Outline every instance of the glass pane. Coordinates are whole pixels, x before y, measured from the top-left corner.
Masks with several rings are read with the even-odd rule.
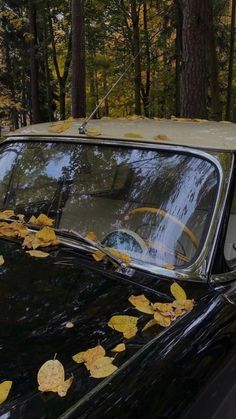
[[[201,250],[201,239],[206,231],[214,199],[217,193],[217,176],[215,168],[210,162],[190,155],[178,154],[170,152],[101,145],[46,143],[18,144],[18,153],[17,162],[12,165],[12,175],[8,190],[7,207],[15,209],[29,217],[43,212],[55,219],[57,227],[75,230],[83,234],[92,231],[97,234],[98,239],[108,246],[124,251],[141,262],[164,266],[168,264],[176,266],[185,266],[191,263]],[[9,160],[7,152],[2,151],[1,160]],[[4,182],[0,177],[0,188]]]

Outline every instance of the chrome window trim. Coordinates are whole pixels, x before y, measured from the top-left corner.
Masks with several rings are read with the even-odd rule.
[[[176,279],[200,280],[207,281],[210,268],[214,255],[217,238],[222,220],[225,203],[227,199],[229,186],[233,171],[234,157],[234,152],[216,151],[212,150],[206,151],[201,149],[183,146],[179,146],[149,142],[138,142],[126,140],[109,139],[100,137],[99,138],[87,137],[56,136],[49,135],[37,136],[28,134],[28,135],[15,136],[9,137],[0,144],[2,146],[8,143],[19,142],[49,142],[78,144],[107,145],[112,145],[124,147],[150,149],[155,150],[174,151],[191,155],[197,157],[201,157],[211,162],[218,169],[219,181],[218,190],[211,222],[209,226],[207,235],[205,239],[205,243],[200,254],[193,264],[186,268],[175,270],[170,270],[156,266],[136,263],[132,263],[132,267],[137,268],[155,275],[159,275],[169,277]],[[90,252],[94,250],[90,247],[83,244],[79,245],[72,240],[61,239],[61,242],[70,247],[76,248]],[[229,161],[224,162],[226,167],[223,167],[223,159],[226,155]]]

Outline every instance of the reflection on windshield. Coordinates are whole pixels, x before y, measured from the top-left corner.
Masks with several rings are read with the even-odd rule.
[[[191,263],[201,250],[201,239],[206,230],[210,213],[217,189],[217,176],[214,166],[208,161],[188,155],[162,151],[129,148],[102,145],[47,143],[16,143],[2,147],[0,157],[0,209],[13,209],[29,217],[33,215],[37,216],[42,212],[55,219],[57,228],[72,229],[83,234],[93,231],[101,242],[108,246],[127,252],[135,259],[148,263],[164,266],[168,264],[175,266],[185,266]]]

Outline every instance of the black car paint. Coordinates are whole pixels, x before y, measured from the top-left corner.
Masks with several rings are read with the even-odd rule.
[[[220,294],[228,289],[214,290],[207,283],[182,281],[189,298],[196,299],[196,305],[193,311],[177,321],[169,329],[154,328],[144,333],[138,333],[136,337],[127,342],[127,351],[117,356],[115,360],[116,365],[120,367],[114,375],[104,380],[91,379],[83,366],[75,364],[70,357],[76,353],[101,343],[111,355],[110,350],[122,340],[122,335],[110,329],[106,324],[113,314],[127,314],[139,317],[139,330],[151,318],[136,311],[128,302],[128,297],[132,294],[144,294],[152,301],[168,301],[170,297],[169,287],[173,281],[143,272],[137,270],[132,278],[128,279],[97,263],[88,254],[60,247],[51,251],[49,258],[44,260],[31,258],[21,247],[19,243],[0,239],[0,253],[5,257],[5,263],[0,272],[0,352],[1,380],[13,380],[13,386],[9,398],[0,408],[0,416],[10,411],[10,418],[55,418],[59,417],[84,418],[182,418],[195,401],[201,397],[206,386],[230,361],[236,354],[236,307]],[[41,394],[37,388],[37,371],[44,362],[56,355],[65,367],[67,378],[73,372],[74,382],[66,398],[61,399],[55,393]],[[230,298],[236,300],[235,286],[228,286]],[[74,329],[65,329],[65,323],[71,320],[75,323]],[[199,417],[204,417],[204,412],[199,411]],[[230,391],[230,387],[224,391]]]

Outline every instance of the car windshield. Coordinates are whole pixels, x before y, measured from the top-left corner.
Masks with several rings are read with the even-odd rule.
[[[59,141],[52,142],[13,142],[2,145],[0,153],[0,209],[13,209],[18,213],[24,214],[28,217],[44,213],[55,220],[55,226],[59,229],[72,229],[84,235],[89,232],[95,233],[99,241],[108,247],[117,249],[131,256],[134,261],[164,267],[185,267],[192,264],[201,251],[203,241],[208,229],[217,192],[218,176],[214,165],[208,160],[188,154],[159,150],[112,145],[81,144]]]

